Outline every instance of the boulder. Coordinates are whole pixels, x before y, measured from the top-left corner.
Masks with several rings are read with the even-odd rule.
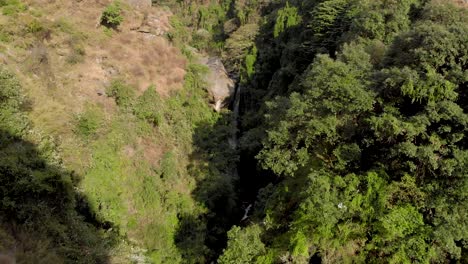
[[[235,93],[235,85],[234,81],[230,78],[220,58],[214,57],[206,59],[202,62],[209,68],[209,72],[207,75],[206,80],[208,84],[207,90],[210,95],[213,104],[213,108],[218,112],[223,108],[228,106],[232,99]]]

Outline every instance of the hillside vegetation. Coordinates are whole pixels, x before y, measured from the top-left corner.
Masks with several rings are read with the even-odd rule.
[[[117,4],[121,25],[99,25],[101,13],[106,11],[112,3],[97,4],[93,2],[29,2],[7,1],[1,3],[1,103],[2,146],[0,167],[1,175],[1,254],[15,258],[20,263],[154,263],[181,262],[185,254],[196,250],[200,262],[212,253],[203,244],[206,227],[203,218],[209,214],[206,203],[212,197],[193,197],[199,182],[208,178],[209,184],[220,185],[220,174],[212,164],[206,166],[206,147],[194,145],[201,126],[210,140],[217,140],[211,137],[212,126],[224,115],[214,113],[209,106],[204,82],[205,67],[197,64],[195,57],[174,43],[188,34],[183,32],[168,39],[171,12],[158,6],[142,12],[123,2]],[[192,224],[202,243],[186,241],[184,232],[193,232]],[[155,23],[149,30],[138,31],[148,17]],[[228,130],[215,136],[223,139]]]
[[[468,107],[468,10],[465,1],[419,0],[289,0],[129,1],[0,0],[0,263],[374,263],[468,263]],[[228,109],[213,111],[208,79],[211,69],[202,63],[209,57],[219,57],[238,86]]]

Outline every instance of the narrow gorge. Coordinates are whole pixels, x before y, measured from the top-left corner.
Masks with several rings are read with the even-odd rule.
[[[463,0],[89,0],[0,0],[0,263],[140,264],[179,263],[195,264],[418,263],[468,263],[468,4]]]

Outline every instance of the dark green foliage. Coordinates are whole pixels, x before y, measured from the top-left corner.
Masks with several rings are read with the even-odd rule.
[[[440,263],[464,261],[468,242],[467,149],[468,116],[467,111],[468,27],[466,10],[440,1],[352,1],[330,0],[309,2],[283,1],[266,9],[265,22],[254,43],[259,52],[255,62],[255,71],[244,85],[245,112],[243,122],[242,146],[248,155],[255,155],[264,170],[256,170],[256,177],[273,174],[277,177],[259,195],[252,224],[265,224],[260,237],[267,248],[258,259],[275,259],[269,262],[307,263],[318,258],[324,263]],[[295,27],[284,28],[279,38],[267,37],[274,32],[278,11],[295,6],[302,19]],[[236,238],[231,236],[226,252],[234,251]]]
[[[122,10],[121,4],[119,1],[115,1],[106,6],[101,16],[101,21],[100,19],[101,24],[107,27],[116,29],[123,21]]]
[[[342,146],[343,142],[351,142],[357,131],[356,118],[372,110],[374,100],[373,94],[367,86],[369,82],[368,71],[370,67],[369,57],[358,45],[346,48],[341,58],[335,61],[327,56],[319,56],[311,67],[306,71],[298,89],[304,94],[292,93],[289,99],[278,99],[269,105],[274,109],[279,109],[279,113],[273,112],[267,116],[268,122],[277,128],[268,132],[268,140],[272,145],[266,144],[259,157],[267,168],[272,169],[275,173],[292,175],[295,171],[313,160],[322,162],[327,166],[339,168],[360,157],[360,151],[357,145]],[[311,157],[308,153],[311,149],[316,154]],[[347,152],[346,158],[341,157],[341,152]],[[282,121],[285,117],[289,122]]]
[[[108,247],[113,243],[112,232],[102,235],[97,227],[85,221],[82,212],[92,215],[87,206],[86,197],[79,195],[74,191],[73,174],[63,169],[57,154],[56,146],[51,138],[35,138],[23,109],[24,99],[21,95],[21,88],[15,76],[0,68],[0,201],[0,250],[5,253],[11,252],[18,263],[38,263],[43,261],[53,263],[102,263],[106,261]],[[32,142],[27,138],[34,138],[36,142]],[[92,217],[85,220],[92,222]],[[92,224],[100,225],[97,221]]]
[[[312,11],[312,18],[308,25],[311,29],[313,33],[312,44],[321,51],[324,49],[330,50],[334,50],[339,43],[341,36],[349,26],[350,23],[348,15],[353,10],[349,0],[333,0],[331,1],[324,1],[316,5]]]
[[[400,33],[409,29],[414,15],[414,11],[420,7],[422,1],[416,0],[405,0],[401,1],[363,1],[356,10],[357,13],[353,19],[351,30],[351,34],[364,37],[371,39],[378,39],[388,43],[392,41],[394,37]]]

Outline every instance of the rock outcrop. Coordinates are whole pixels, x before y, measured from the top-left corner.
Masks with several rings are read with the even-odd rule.
[[[207,75],[206,80],[208,84],[208,88],[207,89],[210,95],[213,107],[218,113],[222,108],[227,107],[233,98],[235,91],[235,83],[229,76],[220,58],[214,57],[202,60],[203,64],[207,65],[209,69],[209,73]]]
[[[169,18],[171,14],[170,13],[158,12],[154,12],[150,13],[145,14],[140,26],[136,29],[139,32],[152,34],[157,36],[161,36],[168,32],[170,29],[170,25]]]

